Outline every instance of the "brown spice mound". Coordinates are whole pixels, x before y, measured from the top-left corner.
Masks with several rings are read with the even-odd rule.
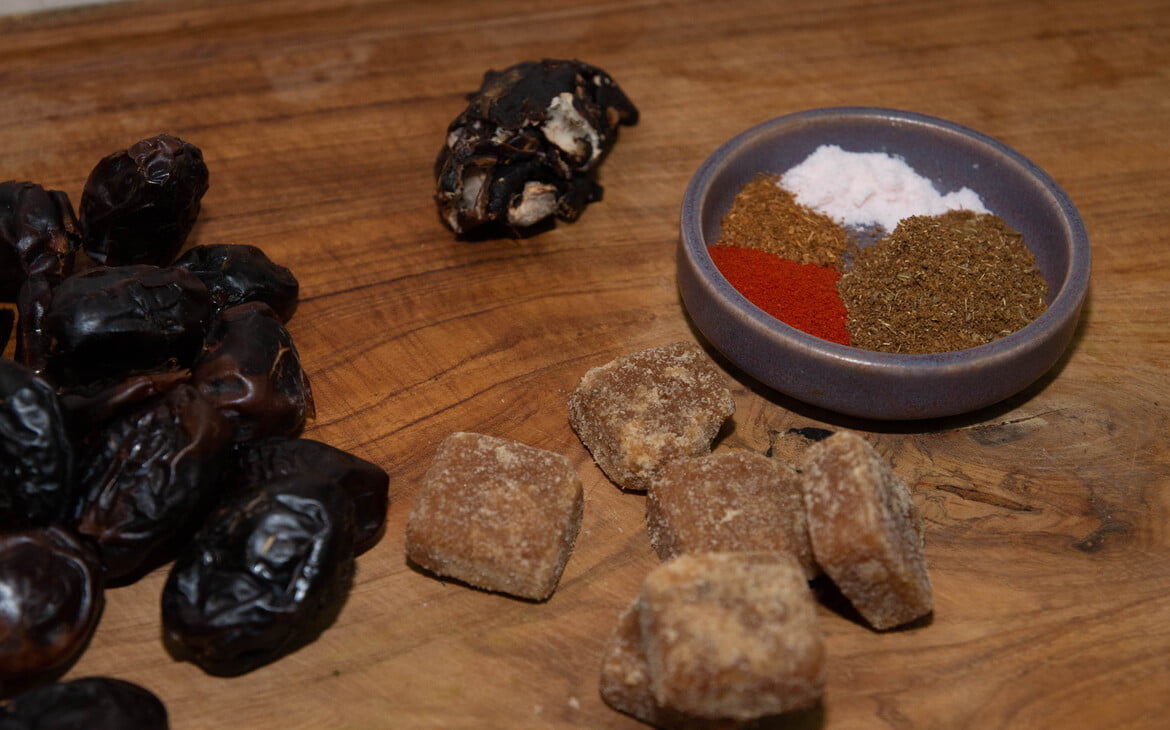
[[[903,219],[893,233],[872,245],[855,252],[851,269],[837,285],[849,312],[847,326],[854,347],[898,353],[927,353],[953,351],[985,344],[1020,329],[1041,314],[1046,308],[1047,286],[1022,236],[996,215],[953,210],[940,216],[914,216]]]
[[[759,174],[737,194],[730,209],[721,222],[720,244],[762,250],[799,263],[827,266],[839,266],[849,242],[848,232],[831,218],[796,202],[792,194],[778,184],[779,176]]]

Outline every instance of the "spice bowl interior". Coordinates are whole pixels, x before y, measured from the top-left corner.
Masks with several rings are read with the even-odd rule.
[[[765,385],[804,402],[847,415],[872,419],[903,420],[951,416],[993,405],[1025,389],[1051,369],[1071,343],[1088,289],[1091,256],[1087,232],[1074,204],[1054,180],[1028,159],[995,139],[949,121],[905,111],[860,107],[816,109],[783,116],[750,128],[722,145],[704,162],[688,185],[682,206],[677,269],[679,292],[692,321],[705,338],[736,366]],[[1049,289],[1044,313],[1017,331],[977,347],[931,354],[897,354],[867,350],[827,341],[788,326],[754,306],[727,281],[715,265],[707,248],[719,240],[721,221],[739,191],[760,173],[779,175],[798,164],[822,145],[837,145],[850,152],[879,152],[901,158],[943,194],[969,187],[989,209],[1022,234]]]

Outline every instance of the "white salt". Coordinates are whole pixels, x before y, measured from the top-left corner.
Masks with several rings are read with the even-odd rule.
[[[957,192],[940,194],[929,179],[921,176],[901,158],[879,152],[869,153],[848,152],[836,145],[822,145],[805,160],[782,175],[779,184],[793,194],[797,202],[833,218],[846,226],[871,227],[878,224],[888,231],[893,231],[900,219],[914,215],[939,215],[949,210],[964,209],[979,213],[989,212],[977,194],[965,186]]]

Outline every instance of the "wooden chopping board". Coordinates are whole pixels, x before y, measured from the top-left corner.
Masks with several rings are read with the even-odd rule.
[[[644,498],[619,492],[597,469],[567,424],[566,398],[585,370],[628,351],[697,337],[679,301],[673,273],[679,206],[688,179],[705,157],[733,134],[776,115],[824,105],[878,105],[935,114],[995,135],[1047,169],[1078,204],[1094,243],[1093,289],[1074,346],[1048,377],[1007,403],[961,418],[906,424],[854,421],[802,405],[761,386],[722,361],[738,402],[733,426],[719,447],[799,452],[799,427],[854,428],[869,437],[911,487],[924,516],[937,609],[929,626],[875,634],[829,603],[820,609],[828,650],[828,682],[822,706],[776,725],[797,728],[1155,728],[1170,711],[1170,377],[1170,270],[1166,255],[1170,11],[1163,2],[903,2],[379,2],[355,0],[140,1],[0,20],[0,175],[67,191],[76,203],[88,172],[102,156],[163,130],[200,145],[211,170],[211,189],[191,243],[237,242],[258,245],[299,276],[304,297],[290,327],[312,381],[319,411],[307,434],[381,464],[391,473],[391,509],[383,542],[359,559],[356,583],[337,623],[314,644],[244,677],[218,680],[170,657],[161,646],[158,601],[165,570],[109,593],[100,629],[69,677],[107,673],[144,684],[166,701],[174,728],[633,728],[639,725],[600,702],[596,680],[604,640],[656,560],[644,531]],[[606,195],[577,221],[527,238],[462,243],[441,225],[434,207],[432,165],[448,125],[486,70],[541,57],[577,57],[608,70],[643,112],[640,124],[623,130],[599,177]],[[409,569],[403,558],[404,523],[421,476],[442,437],[457,430],[482,432],[562,453],[577,466],[587,492],[583,528],[558,590],[548,602],[530,603],[444,583]]]

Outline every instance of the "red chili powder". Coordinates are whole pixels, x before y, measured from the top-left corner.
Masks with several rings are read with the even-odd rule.
[[[814,336],[840,344],[849,345],[850,339],[846,327],[847,311],[836,287],[840,274],[835,267],[798,263],[759,249],[717,245],[708,249],[716,266],[733,287],[766,313],[795,328]]]

